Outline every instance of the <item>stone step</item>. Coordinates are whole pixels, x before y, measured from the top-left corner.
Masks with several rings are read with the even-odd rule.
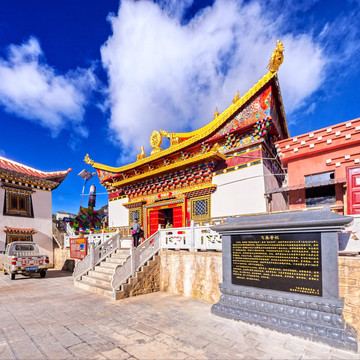
[[[113,273],[105,273],[97,270],[93,271],[94,270],[90,271],[89,271],[88,275],[94,278],[103,279],[101,280],[111,281]]]
[[[132,244],[132,238],[130,237],[128,238],[122,238],[121,241],[121,248],[123,249],[127,249],[131,248]]]
[[[104,296],[108,298],[115,299],[115,295],[112,290],[108,290],[108,288],[104,288],[100,286],[94,286],[91,284],[90,284],[83,280],[79,281],[74,281],[74,285],[84,290],[98,294]]]
[[[81,281],[83,281],[88,284],[100,287],[107,290],[111,290],[111,284],[109,280],[105,280],[94,277],[90,275],[86,275],[84,276],[83,276]]]
[[[105,261],[108,263],[117,263],[118,265],[122,265],[126,260],[126,258],[119,258],[109,257],[108,259],[107,257]]]
[[[111,253],[110,258],[119,259],[125,259],[129,257],[131,255],[129,254],[112,254]]]
[[[111,268],[114,272],[114,270],[118,265],[119,267],[119,263],[106,261],[104,261],[100,263],[100,267],[103,268]]]
[[[129,255],[130,254],[130,250],[128,249],[124,249],[123,248],[115,250],[116,251],[112,254],[126,255]]]
[[[112,274],[114,273],[114,267],[109,267],[98,265],[96,266],[95,267],[95,271],[100,273],[101,271],[101,273]]]

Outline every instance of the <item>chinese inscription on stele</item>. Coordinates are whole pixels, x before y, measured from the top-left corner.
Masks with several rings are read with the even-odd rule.
[[[232,279],[232,284],[248,286],[318,296],[322,296],[321,250],[321,237],[320,233],[280,233],[282,234],[246,235],[235,235],[231,236]]]

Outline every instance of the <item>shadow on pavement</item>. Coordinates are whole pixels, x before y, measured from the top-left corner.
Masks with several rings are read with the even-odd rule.
[[[68,271],[59,270],[49,269],[47,272],[47,273],[46,277],[49,278],[63,277],[67,277],[72,276],[72,272]]]

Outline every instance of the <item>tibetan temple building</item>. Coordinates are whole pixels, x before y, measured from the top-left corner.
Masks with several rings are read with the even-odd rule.
[[[279,141],[276,145],[279,156],[288,173],[288,182],[286,186],[268,191],[268,196],[279,192],[288,193],[289,209],[299,209],[318,206],[329,206],[331,210],[340,214],[351,215],[360,214],[360,118],[359,118],[293,137]]]
[[[101,183],[109,192],[109,227],[129,226],[136,217],[143,226],[147,236],[169,223],[174,227],[189,226],[191,221],[209,221],[215,218],[243,214],[264,212],[268,210],[269,201],[265,195],[266,191],[281,186],[284,176],[282,168],[276,152],[275,142],[288,138],[289,136],[277,74],[278,67],[283,61],[283,44],[278,41],[269,64],[269,72],[241,97],[237,93],[230,106],[220,114],[216,111],[212,120],[202,128],[188,133],[173,133],[157,129],[151,134],[150,143],[153,148],[149,156],[145,156],[144,147],[135,162],[119,167],[113,167],[95,162],[86,155],[85,162],[95,167]],[[282,210],[287,208],[286,198],[283,193],[272,194],[272,210]],[[163,136],[170,140],[170,146],[166,149],[161,148]]]
[[[39,245],[43,254],[48,256],[51,264],[53,257],[52,220],[52,208],[51,191],[57,188],[66,177],[71,170],[51,172],[44,172],[2,157],[0,158],[0,201],[3,211],[0,216],[0,251],[4,251],[7,244],[14,241],[34,241]]]

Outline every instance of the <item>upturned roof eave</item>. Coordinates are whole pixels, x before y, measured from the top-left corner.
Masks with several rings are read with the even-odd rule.
[[[95,162],[89,159],[87,162],[95,169],[111,172],[116,174],[131,170],[182,150],[201,141],[202,140],[212,134],[217,130],[232,116],[247,104],[250,99],[269,83],[272,79],[276,77],[277,72],[271,72],[269,71],[249,90],[237,101],[229,106],[226,110],[216,117],[208,124],[201,128],[192,132],[186,133],[174,133],[174,136],[181,138],[185,138],[187,139],[179,143],[157,153],[149,156],[145,158],[121,167],[114,167]],[[282,116],[286,124],[285,115],[282,107]],[[280,89],[278,89],[279,98],[281,99]],[[275,81],[275,87],[279,86],[277,81]],[[287,126],[285,126],[285,130],[288,136]]]

